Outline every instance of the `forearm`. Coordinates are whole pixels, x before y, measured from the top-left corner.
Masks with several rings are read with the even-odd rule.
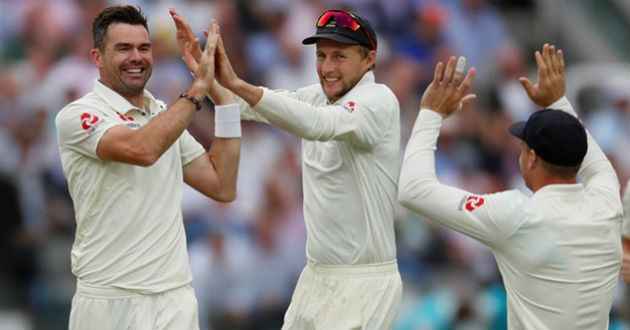
[[[579,174],[583,179],[586,185],[603,186],[613,188],[617,193],[619,190],[619,183],[615,172],[610,162],[587,130],[587,152],[582,162],[580,169]],[[549,106],[549,108],[562,110],[577,117],[577,114],[566,97],[567,96],[561,98]]]
[[[234,103],[236,102],[236,96],[229,90],[219,84],[218,81],[214,80],[213,84],[211,89],[207,95],[208,99],[216,105],[222,105]]]
[[[457,209],[457,206],[445,204],[457,204],[465,193],[454,188],[441,185],[437,178],[435,167],[435,153],[437,141],[442,124],[442,118],[439,113],[423,109],[418,116],[414,125],[411,136],[406,147],[399,180],[399,200],[402,205],[416,212],[440,222],[447,222],[453,219],[442,215],[448,210]]]
[[[194,103],[184,98],[180,98],[163,113],[146,125],[137,130],[133,140],[133,144],[141,146],[144,152],[148,154],[151,159],[157,160],[176,141],[192,120],[196,112],[196,107]],[[185,92],[189,95],[199,100],[204,96],[203,90],[193,85]]]
[[[251,106],[255,106],[260,100],[262,98],[263,92],[262,88],[252,85],[240,79],[235,79],[229,86],[225,86],[226,88],[241,98]]]
[[[208,152],[208,156],[218,178],[219,192],[222,196],[218,196],[217,200],[228,201],[233,201],[236,197],[236,191],[237,175],[240,157],[240,147],[241,145],[240,138],[215,138],[211,148]]]

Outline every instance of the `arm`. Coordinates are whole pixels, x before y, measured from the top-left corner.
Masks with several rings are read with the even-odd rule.
[[[514,193],[506,193],[494,195],[476,196],[466,191],[441,184],[437,178],[435,170],[435,158],[434,153],[443,119],[458,110],[460,102],[464,105],[476,98],[473,94],[465,95],[474,77],[475,69],[472,68],[460,86],[461,74],[454,72],[455,60],[453,56],[448,62],[444,73],[442,62],[436,66],[433,80],[423,95],[421,103],[421,110],[417,118],[405,151],[399,182],[398,198],[401,204],[407,208],[442,224],[474,238],[487,245],[492,245],[509,233],[499,221],[507,217],[495,216],[498,212],[508,212],[501,199]]]
[[[166,111],[148,124],[137,130],[133,130],[120,125],[112,127],[103,135],[98,144],[96,151],[98,157],[104,160],[121,162],[144,166],[150,166],[173,144],[182,133],[192,119],[195,113],[195,104],[185,99],[179,99]],[[215,34],[213,38],[209,38],[199,66],[196,72],[197,77],[186,93],[199,100],[209,91],[214,77],[214,54],[219,35]]]
[[[221,202],[228,202],[233,201],[236,197],[236,193],[237,173],[240,155],[240,138],[215,138],[209,151],[184,166],[183,170],[184,182],[197,190],[207,196]],[[235,108],[235,114],[239,110]]]
[[[555,50],[555,46],[544,44],[542,52],[536,51],[535,56],[538,69],[538,82],[534,85],[526,78],[522,77],[519,79],[531,100],[540,107],[544,108],[559,109],[578,117],[565,96],[565,64],[563,58],[563,54],[561,50]],[[583,179],[586,187],[592,189],[603,189],[612,194],[618,196],[619,186],[617,177],[611,164],[587,130],[587,141],[588,145],[587,152],[580,168],[579,174]]]

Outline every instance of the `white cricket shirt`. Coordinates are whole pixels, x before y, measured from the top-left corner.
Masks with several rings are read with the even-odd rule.
[[[145,167],[98,159],[96,147],[104,133],[114,125],[124,125],[136,130],[166,110],[166,105],[152,96],[148,91],[144,91],[144,111],[132,105],[121,96],[96,80],[93,91],[63,108],[55,118],[63,171],[68,181],[69,189],[74,205],[77,228],[71,255],[72,272],[81,281],[92,286],[122,288],[145,294],[156,293],[186,285],[191,282],[181,210],[181,202],[183,179],[183,166],[203,154],[205,149],[185,131],[175,143],[151,166]]]
[[[400,141],[399,104],[391,90],[384,85],[375,83],[373,72],[368,71],[353,89],[333,104],[329,104],[321,86],[317,84],[292,92],[264,90],[262,98],[252,109],[242,101],[242,118],[270,123],[302,138],[303,207],[307,233],[307,259],[316,263],[341,265],[377,263],[395,260],[396,256],[394,229],[394,209],[397,202],[396,194],[399,169],[399,145]]]
[[[619,185],[613,168],[591,136],[588,136],[588,150],[579,173],[585,183],[548,185],[540,189],[530,198],[515,190],[483,195],[476,195],[460,189],[440,184],[436,178],[434,152],[442,121],[441,114],[428,110],[421,110],[416,122],[406,150],[400,177],[400,200],[404,206],[442,224],[474,238],[490,247],[496,259],[507,293],[508,329],[522,329],[586,329],[608,329],[608,316],[617,284],[622,254],[620,240],[622,209],[619,196]],[[575,115],[567,99],[563,97],[548,108],[560,109]]]

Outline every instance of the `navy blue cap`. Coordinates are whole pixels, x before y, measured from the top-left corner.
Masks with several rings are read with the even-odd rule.
[[[361,26],[355,31],[347,27],[338,26],[333,15],[322,27],[317,27],[316,34],[306,38],[301,42],[304,44],[315,44],[319,38],[329,39],[346,44],[354,44],[363,46],[371,50],[376,50],[377,46],[377,40],[376,35],[368,20],[365,19],[357,14],[341,10],[331,10],[324,13],[323,15],[329,12],[341,12],[349,15]]]
[[[509,127],[509,132],[513,135],[524,141],[529,147],[535,151],[537,155],[550,164],[561,166],[575,166],[580,165],[587,151],[587,138],[585,129],[578,119],[572,115],[560,110],[550,109],[545,109],[533,113],[525,123],[525,121],[517,122]]]

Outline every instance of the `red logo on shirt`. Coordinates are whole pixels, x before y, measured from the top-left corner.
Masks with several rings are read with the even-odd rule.
[[[355,111],[355,102],[353,101],[349,101],[342,105],[349,113],[351,113]]]
[[[134,121],[134,118],[130,116],[125,116],[122,114],[118,112],[117,113],[122,120],[125,121]]]
[[[95,115],[92,115],[87,113],[83,113],[80,118],[82,122],[82,127],[85,131],[86,130],[90,129],[93,125],[99,121],[99,117]]]
[[[471,195],[467,197],[465,205],[466,209],[467,210],[471,212],[473,211],[484,204],[485,200],[483,197]]]

